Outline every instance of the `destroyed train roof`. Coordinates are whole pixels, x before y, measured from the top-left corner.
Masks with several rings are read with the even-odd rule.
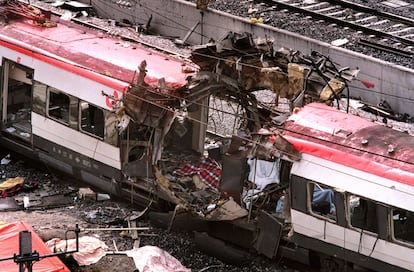
[[[354,115],[345,113],[320,103],[313,103],[305,106],[293,114],[286,123],[283,135],[290,142],[301,152],[309,154],[382,177],[394,180],[414,187],[414,137],[406,133],[394,130]]]
[[[0,26],[0,45],[22,52],[21,58],[31,58],[50,63],[73,73],[78,74],[119,90],[124,89],[133,80],[134,72],[142,61],[147,61],[147,75],[144,82],[155,87],[159,79],[164,78],[168,87],[176,88],[185,85],[187,74],[183,72],[184,61],[172,56],[168,56],[135,43],[127,42],[100,32],[94,29],[88,28],[69,21],[64,21],[52,16],[52,21],[58,22],[56,27],[43,27],[35,24],[30,20],[19,18],[12,18],[8,24]],[[22,59],[14,59],[13,60],[21,63]]]

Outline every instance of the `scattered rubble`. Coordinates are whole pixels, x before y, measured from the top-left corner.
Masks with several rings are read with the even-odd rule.
[[[78,265],[82,266],[89,265],[96,263],[103,257],[106,255],[106,251],[108,247],[104,242],[95,237],[87,236],[81,236],[78,241],[76,239],[62,240],[58,238],[53,238],[45,243],[52,252],[59,252],[72,251],[76,249],[76,243],[79,242],[79,251],[74,253],[73,254],[73,258],[77,261]]]
[[[79,189],[86,187],[69,177],[65,177],[55,172],[44,173],[31,162],[21,160],[12,153],[8,156],[9,164],[0,166],[5,179],[12,176],[20,176],[30,180],[36,180],[40,183],[38,188],[26,195],[31,196],[43,191],[62,196],[67,195],[72,201],[67,205],[43,206],[40,210],[34,206],[24,210],[23,203],[14,199],[22,199],[26,192],[20,191],[15,196],[0,199],[0,208],[2,201],[12,202],[14,208],[3,209],[0,219],[0,226],[9,223],[23,220],[33,228],[45,242],[56,238],[62,240],[73,239],[73,233],[69,232],[67,238],[64,237],[67,230],[73,230],[77,223],[81,229],[81,236],[87,236],[95,238],[105,243],[106,247],[106,254],[96,263],[84,266],[80,266],[72,256],[62,257],[69,269],[74,272],[109,271],[119,272],[128,271],[134,271],[137,267],[132,257],[128,257],[125,253],[131,251],[130,256],[134,255],[135,241],[139,241],[139,248],[149,246],[159,252],[167,253],[175,258],[184,266],[193,271],[213,271],[217,272],[224,271],[262,271],[266,269],[274,271],[281,269],[279,264],[270,262],[261,257],[255,258],[250,266],[244,267],[229,265],[213,257],[200,252],[196,247],[191,233],[176,230],[172,231],[158,228],[149,224],[147,214],[148,210],[137,211],[124,200],[112,199],[101,201],[83,199],[79,197]],[[134,226],[139,229],[134,235],[132,230]],[[288,268],[280,271],[292,271]]]

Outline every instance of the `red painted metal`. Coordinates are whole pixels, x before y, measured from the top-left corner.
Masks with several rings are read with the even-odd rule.
[[[309,154],[350,167],[400,182],[414,186],[414,137],[406,133],[400,132],[356,116],[339,111],[320,103],[312,103],[295,112],[286,124],[283,135],[289,141],[301,152]]]
[[[134,80],[135,72],[138,66],[144,59],[147,63],[147,74],[145,81],[148,85],[156,86],[159,79],[164,78],[168,88],[176,88],[185,85],[188,74],[183,71],[184,61],[138,44],[128,43],[122,40],[76,24],[71,22],[59,20],[59,18],[52,17],[53,21],[58,21],[57,27],[49,28],[40,27],[25,19],[17,19],[10,21],[8,25],[0,27],[0,45],[19,52],[21,60],[28,57],[48,63],[72,73],[89,78],[118,90],[127,90],[126,86]]]
[[[40,256],[52,254],[50,250],[32,228],[31,226],[23,222],[13,222],[15,223],[10,223],[0,226],[0,258],[7,258],[15,254],[19,255],[19,232],[23,231],[27,231],[31,232],[32,238],[32,250],[38,252]],[[58,257],[49,257],[41,259],[33,264],[33,271],[38,272],[71,272]],[[14,260],[0,261],[0,271],[19,271],[19,265],[14,262]]]

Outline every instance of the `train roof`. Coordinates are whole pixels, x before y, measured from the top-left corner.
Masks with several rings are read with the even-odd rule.
[[[311,103],[298,110],[290,116],[285,125],[284,137],[293,144],[295,148],[302,152],[383,177],[414,186],[414,137],[406,133],[394,130],[383,125],[369,121],[360,117],[340,111],[321,103]]]
[[[183,68],[185,64],[184,60],[143,46],[137,43],[129,42],[81,25],[52,16],[51,21],[57,22],[57,27],[42,27],[25,18],[13,18],[7,24],[0,26],[0,44],[28,56],[33,57],[65,69],[119,89],[123,89],[127,85],[121,83],[132,83],[135,71],[144,59],[147,64],[147,74],[144,82],[155,87],[160,78],[164,78],[168,87],[175,88],[185,85],[187,74]]]

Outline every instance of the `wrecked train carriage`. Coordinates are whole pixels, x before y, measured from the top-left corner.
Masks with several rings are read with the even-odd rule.
[[[190,88],[194,97],[214,95],[246,105],[245,109],[253,116],[253,125],[242,128],[245,134],[232,137],[230,144],[220,158],[221,173],[217,187],[216,198],[204,198],[183,208],[179,206],[169,214],[151,213],[152,220],[170,228],[179,227],[197,230],[196,241],[200,248],[226,261],[241,264],[248,260],[246,252],[259,252],[270,258],[285,257],[308,264],[317,264],[327,271],[344,271],[356,266],[377,271],[411,271],[414,237],[411,228],[413,222],[414,208],[411,201],[414,193],[412,147],[413,137],[336,110],[323,104],[312,103],[294,111],[283,126],[276,128],[274,123],[264,123],[257,109],[251,90],[246,88],[245,68],[225,70],[237,66],[232,57],[225,59],[223,55],[241,54],[241,49],[229,51],[223,50],[220,56],[208,46],[192,53],[202,70],[190,80]],[[319,69],[317,76],[325,82],[293,96],[292,105],[297,105],[294,98],[304,97],[302,104],[314,99],[327,103],[344,89],[347,80],[351,80],[357,74],[351,73],[349,78],[344,80],[341,70],[330,65],[329,69],[320,69],[330,61],[327,57],[321,61],[311,61],[313,69]],[[194,183],[206,173],[189,171]],[[199,169],[208,164],[189,164],[186,169]],[[331,79],[326,78],[326,70],[333,73]],[[338,77],[341,84],[331,85]],[[298,77],[304,81],[311,77]],[[305,82],[308,87],[313,82]],[[315,89],[317,96],[311,94]],[[209,54],[215,55],[211,60]]]
[[[155,204],[158,198],[148,199],[148,192],[153,192],[156,185],[153,181],[153,161],[160,157],[163,138],[177,115],[176,109],[180,107],[182,90],[186,85],[186,79],[197,67],[181,58],[162,52],[70,22],[51,16],[50,20],[56,24],[41,25],[24,16],[15,16],[0,24],[1,92],[1,142],[3,146],[26,155],[40,160],[51,166],[77,177],[98,189],[120,196],[125,195],[142,205]]]
[[[221,192],[220,200],[204,203],[205,211],[200,206],[197,216],[186,214],[179,210],[167,215],[149,214],[154,222],[164,222],[169,227],[190,228],[197,230],[196,242],[200,248],[228,262],[242,265],[249,261],[249,253],[256,252],[277,260],[281,257],[319,266],[325,271],[352,271],[355,267],[378,271],[412,271],[414,248],[414,208],[413,204],[414,188],[413,154],[414,140],[412,136],[340,111],[321,103],[311,103],[295,111],[286,121],[280,132],[261,129],[255,142],[247,152],[249,158],[241,154],[247,149],[238,148],[247,141],[233,141],[240,143],[230,147],[223,161],[223,171],[219,187]],[[256,147],[267,148],[272,147],[277,135],[294,146],[286,145],[287,149],[276,148],[279,152],[271,160],[262,153],[255,153]],[[293,147],[300,155],[289,152],[290,157],[284,156]],[[247,175],[240,175],[244,170]],[[243,166],[249,165],[249,170]]]
[[[289,197],[290,203],[290,215],[293,232],[292,240],[297,244],[313,251],[319,252],[320,260],[327,265],[332,264],[340,270],[345,270],[349,264],[355,264],[376,271],[411,271],[413,267],[412,257],[414,253],[414,236],[411,227],[413,223],[414,208],[412,200],[414,192],[413,149],[414,140],[412,136],[366,120],[356,116],[343,113],[321,104],[310,104],[292,115],[284,127],[284,137],[302,153],[302,160],[293,163],[291,172]],[[323,189],[326,198],[321,201],[318,187]]]

